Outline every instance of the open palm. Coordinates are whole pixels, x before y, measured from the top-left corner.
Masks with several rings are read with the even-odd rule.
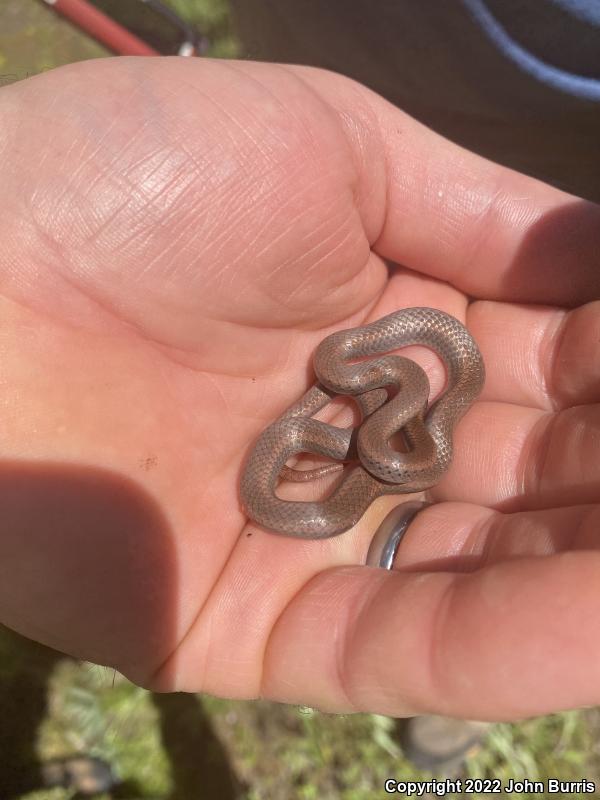
[[[255,63],[142,58],[101,60],[59,69],[0,91],[1,385],[4,454],[0,473],[0,618],[8,626],[66,652],[116,667],[142,685],[243,697],[261,696],[338,711],[367,710],[399,715],[426,711],[492,719],[511,718],[600,701],[599,489],[600,485],[600,209],[479,158],[435,135],[359,84],[322,70]],[[482,350],[488,375],[484,393],[457,428],[453,467],[429,497],[438,502],[414,520],[392,572],[362,566],[374,529],[398,497],[379,499],[352,531],[327,541],[305,541],[276,536],[249,524],[240,509],[238,487],[243,462],[258,433],[311,385],[310,355],[325,335],[414,305],[439,307],[465,321]],[[433,354],[413,349],[438,391],[444,376]]]

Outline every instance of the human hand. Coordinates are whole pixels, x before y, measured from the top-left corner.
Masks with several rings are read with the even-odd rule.
[[[154,689],[200,691],[233,697],[259,696],[336,711],[368,710],[399,716],[426,712],[505,720],[599,701],[596,665],[600,656],[598,520],[600,397],[600,209],[486,161],[435,135],[365,88],[341,76],[308,67],[165,58],[104,60],[70,65],[0,91],[0,163],[3,459],[0,475],[0,620],[21,633],[74,655],[116,667],[133,680]],[[413,521],[391,572],[361,566],[374,530],[399,497],[378,500],[351,532],[321,542],[275,536],[250,525],[239,507],[240,470],[256,436],[309,386],[311,352],[326,335],[413,305],[438,307],[466,321],[485,358],[487,381],[482,396],[456,429],[454,465],[428,496],[438,502]],[[415,348],[436,393],[444,382],[435,356]]]

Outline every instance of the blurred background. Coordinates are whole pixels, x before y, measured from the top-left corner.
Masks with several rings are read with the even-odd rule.
[[[159,695],[140,689],[112,670],[68,658],[0,628],[0,800],[62,800],[79,797],[197,800],[204,798],[270,800],[326,798],[354,800],[385,796],[383,785],[388,776],[400,780],[431,779],[432,773],[419,770],[403,753],[403,722],[375,715],[332,716],[309,709],[264,702],[227,701],[200,695]],[[471,749],[465,762],[453,766],[451,775],[541,780],[551,777],[576,781],[584,776],[600,785],[600,711],[592,709],[554,715],[513,725],[503,723],[489,727],[483,741]],[[110,51],[40,0],[0,0],[0,87],[69,62],[113,55]],[[196,42],[199,51],[212,58],[243,58],[246,54],[227,0],[171,0],[169,6],[200,34]],[[178,47],[182,40],[167,18],[140,18],[146,41],[153,47]],[[130,3],[116,2],[112,3],[120,20]]]

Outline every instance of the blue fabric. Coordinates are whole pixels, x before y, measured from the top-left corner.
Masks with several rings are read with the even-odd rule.
[[[550,0],[557,6],[572,14],[585,22],[596,26],[600,26],[600,2],[597,0]]]
[[[462,0],[476,21],[498,49],[521,69],[536,79],[552,88],[579,98],[600,102],[600,79],[571,73],[559,68],[535,56],[516,41],[494,15],[484,0]],[[589,26],[597,28],[600,35],[600,3],[596,0],[549,0],[551,2],[577,17]],[[576,57],[579,42],[573,39],[565,43]],[[543,13],[543,0],[537,0],[539,13]],[[517,18],[514,23],[518,26],[524,21]]]

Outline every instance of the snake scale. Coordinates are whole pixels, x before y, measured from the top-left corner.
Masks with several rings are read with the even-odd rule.
[[[485,377],[483,359],[472,336],[457,319],[435,308],[419,307],[399,310],[369,324],[329,335],[318,345],[313,362],[318,382],[260,434],[247,461],[241,480],[241,497],[244,510],[251,519],[274,532],[307,539],[320,539],[336,536],[355,525],[375,499],[383,494],[419,492],[436,484],[452,462],[454,428],[481,391]],[[332,468],[301,471],[285,466],[290,457],[302,452],[321,455],[345,464],[343,477],[330,496],[321,501],[296,501],[280,499],[275,491],[280,478],[303,480],[317,478]],[[424,370],[410,359],[389,352],[410,345],[424,345],[438,354],[446,368],[446,384],[442,395],[428,408],[429,382]],[[311,418],[336,395],[354,396],[363,418],[357,433]],[[398,431],[402,433],[408,452],[398,452],[389,442]],[[388,388],[398,390],[390,399]]]

